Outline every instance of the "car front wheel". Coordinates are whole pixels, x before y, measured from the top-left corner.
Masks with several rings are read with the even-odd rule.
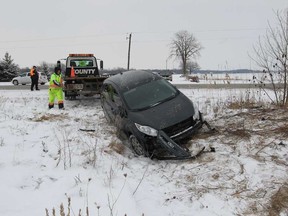
[[[130,146],[131,144],[132,149],[136,155],[141,156],[145,156],[146,154],[145,148],[143,146],[134,135],[130,135],[129,140]]]
[[[17,80],[14,80],[13,83],[14,85],[18,85],[19,84]]]

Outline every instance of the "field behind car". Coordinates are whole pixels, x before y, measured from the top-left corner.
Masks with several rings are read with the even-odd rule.
[[[256,89],[230,89],[198,88],[194,89],[179,89],[196,103],[206,119],[217,131],[213,134],[206,127],[189,142],[191,151],[196,152],[204,146],[208,149],[213,146],[216,152],[206,152],[194,160],[184,161],[158,161],[136,156],[118,138],[115,128],[107,124],[101,108],[99,98],[83,98],[73,101],[65,101],[66,110],[48,109],[48,92],[44,90],[39,92],[6,90],[0,91],[0,204],[0,215],[11,216],[52,215],[53,207],[59,216],[62,202],[65,213],[78,216],[81,208],[81,215],[88,215],[109,216],[143,216],[237,215],[288,215],[288,153],[288,118],[287,109],[279,109],[267,104],[268,100],[264,93]]]

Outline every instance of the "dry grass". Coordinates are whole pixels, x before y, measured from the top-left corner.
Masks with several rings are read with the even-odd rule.
[[[278,134],[287,138],[288,134],[288,110],[280,108],[276,109],[272,108],[271,109],[263,108],[257,107],[259,108],[251,107],[253,108],[248,108],[244,111],[241,111],[235,114],[231,115],[226,115],[221,117],[221,120],[225,120],[225,124],[220,127],[217,125],[215,125],[216,129],[219,131],[225,132],[226,135],[231,134],[232,136],[236,136],[245,138],[249,138],[252,132],[254,134],[264,135],[268,134],[273,135]]]
[[[225,131],[226,136],[233,137],[235,139],[240,139],[238,138],[245,139],[249,139],[251,136],[250,132],[246,129],[242,128],[227,128]]]
[[[232,149],[232,145],[234,142],[236,148],[241,148],[236,144],[240,142],[244,144],[241,147],[246,149],[248,156],[262,163],[271,162],[278,166],[287,167],[287,161],[281,158],[281,150],[286,150],[288,144],[286,140],[288,136],[288,112],[287,108],[264,108],[258,107],[257,109],[249,104],[245,104],[245,111],[238,108],[244,104],[237,104],[233,103],[229,108],[234,109],[238,109],[239,113],[232,112],[234,115],[218,118],[223,122],[220,126],[214,125],[218,131],[217,138],[223,140],[222,144],[228,144]],[[287,215],[288,211],[288,186],[281,180],[279,180],[282,185],[277,192],[271,195],[267,189],[268,188],[259,188],[253,191],[247,191],[245,188],[240,190],[237,189],[234,195],[242,199],[249,200],[250,203],[248,207],[242,214],[247,215],[268,215],[270,216]],[[270,150],[279,150],[279,154],[278,154]],[[242,167],[242,175],[245,171],[245,167]],[[254,139],[256,135],[258,138]],[[214,174],[212,177],[215,178]]]
[[[63,120],[69,118],[67,114],[46,114],[39,116],[32,119],[30,120],[37,122],[52,121],[56,121]]]
[[[112,140],[108,146],[108,149],[105,150],[106,153],[110,153],[115,152],[122,155],[124,153],[125,149],[125,147],[122,142],[116,140]]]
[[[67,204],[67,208],[66,210],[62,202],[60,205],[59,208],[59,216],[72,216],[72,215],[76,216],[74,212],[73,211],[71,204],[71,198],[69,197],[67,197],[68,202]],[[87,206],[84,212],[86,213],[84,215],[82,214],[82,210],[80,208],[77,215],[78,216],[89,216],[89,209]],[[52,216],[58,216],[57,212],[56,214],[56,210],[54,207],[51,212],[52,214]],[[45,208],[46,216],[51,216],[49,215],[49,211],[46,207],[46,210]],[[99,210],[100,206],[99,209],[98,206],[97,205],[98,210]],[[66,212],[68,213],[65,213]],[[99,213],[98,214],[99,216]]]
[[[282,185],[279,189],[271,198],[270,204],[268,208],[268,212],[269,216],[279,216],[281,212],[286,212],[282,215],[287,215],[288,211],[288,186],[286,185]]]
[[[271,130],[271,132],[275,133],[276,134],[282,135],[284,138],[288,138],[288,123],[285,122],[283,125],[278,126],[278,127]]]
[[[250,108],[259,107],[259,106],[256,102],[252,101],[233,101],[235,102],[231,102],[226,106],[230,109],[243,109]]]

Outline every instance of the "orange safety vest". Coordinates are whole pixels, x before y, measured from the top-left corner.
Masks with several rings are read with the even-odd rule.
[[[31,77],[35,75],[35,70],[36,69],[32,68],[30,70],[30,75]]]

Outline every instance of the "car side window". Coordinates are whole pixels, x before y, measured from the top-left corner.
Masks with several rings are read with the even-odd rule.
[[[106,99],[111,101],[113,102],[117,101],[120,101],[120,98],[118,93],[112,85],[108,84],[107,84],[103,86],[103,95]]]
[[[103,96],[108,100],[112,100],[113,98],[113,89],[111,85],[107,84],[106,83],[103,87]]]
[[[109,85],[108,87],[108,91],[109,97],[111,101],[115,102],[116,101],[114,100],[119,98],[119,96],[117,92],[112,85]]]

